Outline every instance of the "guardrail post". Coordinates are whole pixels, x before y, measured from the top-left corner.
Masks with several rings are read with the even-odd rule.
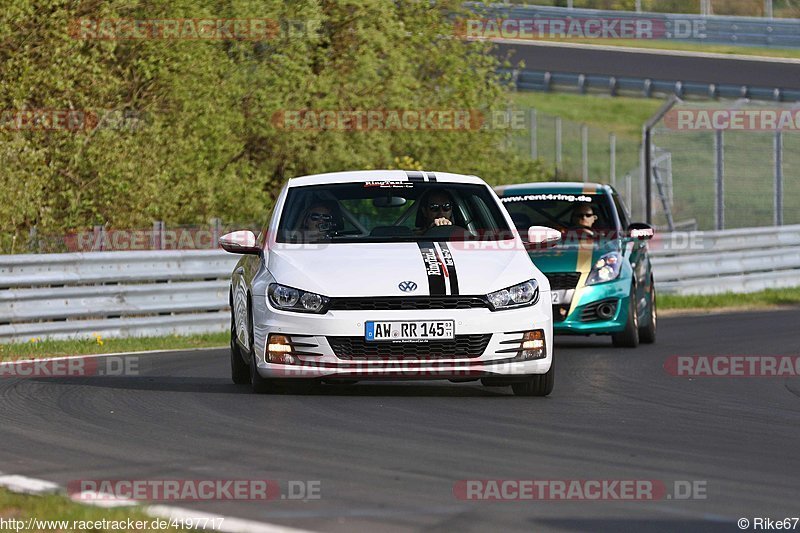
[[[717,129],[715,132],[714,149],[715,157],[715,218],[716,222],[715,229],[720,230],[724,229],[725,222],[724,219],[724,141],[723,130]]]
[[[589,182],[588,157],[588,126],[585,124],[581,124],[581,133],[582,155],[582,176],[584,183]]]
[[[775,191],[774,206],[774,223],[777,227],[783,225],[783,175],[782,171],[783,139],[782,130],[776,130],[774,137],[774,187]]]
[[[538,128],[537,111],[536,109],[530,109],[530,130],[531,134],[530,141],[530,153],[531,159],[538,159],[538,145],[537,130]]]

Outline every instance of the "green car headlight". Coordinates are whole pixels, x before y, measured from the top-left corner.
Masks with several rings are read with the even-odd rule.
[[[617,252],[610,252],[599,258],[595,263],[585,283],[587,285],[593,285],[613,280],[620,276],[623,258],[621,254]]]

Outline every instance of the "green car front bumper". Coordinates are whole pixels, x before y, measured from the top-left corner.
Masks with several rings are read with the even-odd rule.
[[[574,294],[572,303],[568,305],[553,305],[553,329],[555,334],[577,334],[581,335],[598,334],[612,334],[624,330],[628,317],[630,306],[631,279],[627,277],[595,285],[578,287]],[[613,312],[603,316],[602,311],[606,311],[613,306]],[[600,308],[606,304],[605,310]]]

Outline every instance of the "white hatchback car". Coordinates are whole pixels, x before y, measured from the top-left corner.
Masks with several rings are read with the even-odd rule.
[[[231,368],[234,383],[250,383],[256,392],[273,390],[281,385],[317,382],[342,383],[381,379],[447,379],[455,382],[480,380],[486,386],[511,386],[516,394],[542,396],[551,393],[554,381],[551,298],[548,280],[531,262],[508,214],[490,187],[478,177],[435,172],[389,170],[344,172],[306,176],[289,180],[276,200],[273,213],[259,237],[250,231],[229,232],[219,242],[228,252],[244,254],[233,272],[231,286]],[[560,240],[560,233],[549,228],[531,227],[525,240],[545,247]]]

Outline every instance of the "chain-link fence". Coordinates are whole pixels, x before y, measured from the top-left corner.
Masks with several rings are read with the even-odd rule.
[[[728,229],[800,223],[800,215],[794,207],[800,203],[800,107],[764,105],[744,101],[735,103],[681,103],[672,108],[652,129],[653,162],[652,167],[653,219],[656,224],[667,225],[670,217],[675,224],[691,222],[700,230]]]
[[[517,137],[517,148],[533,159],[541,159],[557,181],[576,181],[609,183],[619,191],[637,218],[643,218],[644,214],[640,167],[640,140],[638,136],[627,134],[617,134],[601,128],[565,119],[531,109],[527,111],[526,131]]]

